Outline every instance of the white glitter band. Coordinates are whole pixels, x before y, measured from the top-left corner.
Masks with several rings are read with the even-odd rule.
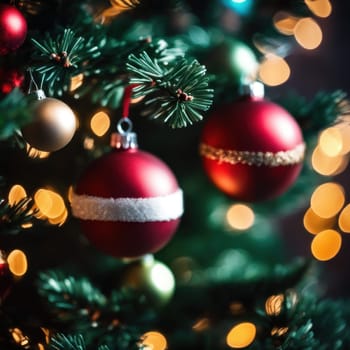
[[[216,160],[220,163],[239,164],[237,163],[259,166],[264,165],[269,167],[286,166],[300,163],[303,160],[305,151],[305,144],[303,143],[288,151],[280,151],[275,153],[271,152],[264,152],[242,151],[231,150],[216,148],[203,143],[200,146],[200,154],[205,157],[214,160]]]
[[[175,192],[169,195],[149,198],[107,198],[85,195],[79,195],[73,192],[71,205],[73,216],[85,220],[110,221],[135,222],[144,222],[167,221],[173,220],[179,218],[183,213],[183,194],[181,188]]]

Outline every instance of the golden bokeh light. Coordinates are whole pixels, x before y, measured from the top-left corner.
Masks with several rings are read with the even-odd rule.
[[[226,340],[227,345],[231,347],[232,348],[239,349],[247,347],[255,340],[256,334],[256,326],[252,323],[248,322],[244,322],[235,326],[231,329],[227,335]]]
[[[254,224],[255,216],[253,211],[249,206],[241,204],[233,204],[228,210],[226,214],[226,218],[229,225],[233,228],[237,230],[246,230],[250,228]]]
[[[294,29],[294,34],[295,38],[299,45],[306,49],[311,50],[317,48],[321,44],[323,35],[321,29],[317,23],[312,18],[308,17],[309,18],[303,18],[299,20]]]
[[[345,170],[347,166],[349,161],[349,157],[341,155],[333,157],[329,157],[323,152],[318,145],[313,151],[311,159],[312,166],[315,171],[320,174],[326,176],[333,176],[338,174]]]
[[[282,337],[288,332],[289,328],[287,327],[273,327],[271,330],[271,335],[273,336]]]
[[[164,335],[158,332],[154,331],[151,331],[146,333],[142,336],[141,341],[143,346],[148,348],[151,350],[165,350],[167,347],[167,341]]]
[[[34,200],[37,207],[42,214],[51,219],[54,219],[59,217],[63,214],[66,209],[63,198],[57,193],[50,190],[44,189],[40,189],[36,191],[34,196]]]
[[[290,76],[290,69],[288,64],[283,58],[273,54],[267,54],[260,64],[258,74],[260,80],[265,84],[271,86],[277,86],[282,84],[288,80]]]
[[[294,29],[299,19],[298,17],[293,16],[287,12],[283,11],[279,11],[274,15],[273,20],[273,22],[276,29],[281,33],[285,35],[294,35]]]
[[[85,137],[84,142],[84,148],[88,150],[93,150],[95,146],[95,142],[93,138],[89,137]]]
[[[308,209],[305,213],[303,219],[303,223],[305,228],[309,233],[313,234],[317,234],[327,229],[331,229],[335,225],[336,221],[336,217],[335,216],[330,218],[323,218],[319,216],[310,208],[308,208]]]
[[[27,260],[26,256],[23,251],[17,249],[12,251],[11,251],[7,258],[7,260],[9,267],[10,271],[16,276],[22,276],[27,272],[28,266]]]
[[[272,316],[278,316],[281,312],[284,301],[284,296],[283,294],[279,294],[277,295],[272,295],[269,297],[267,299],[265,303],[265,311],[267,315]]]
[[[23,334],[23,332],[18,328],[13,328],[8,330],[10,331],[14,341],[22,347],[24,348],[28,348],[30,345],[29,338]]]
[[[104,112],[104,111],[100,111],[95,114],[92,117],[90,122],[90,126],[95,135],[101,137],[107,132],[110,127],[110,118],[107,113]]]
[[[9,192],[8,197],[8,202],[10,206],[13,206],[19,202],[23,199],[27,197],[26,191],[25,190],[21,185],[17,184],[13,186],[12,187]]]
[[[341,212],[338,219],[338,223],[339,227],[342,231],[346,233],[350,233],[350,204],[348,204]]]
[[[30,158],[36,159],[34,158],[44,159],[49,157],[50,153],[51,152],[42,151],[35,148],[29,144],[27,142],[26,146],[26,150],[27,154]]]
[[[53,225],[62,226],[66,221],[68,217],[68,212],[66,208],[65,208],[62,214],[57,217],[53,218],[48,218],[49,223]]]
[[[322,151],[327,155],[331,157],[334,157],[340,155],[343,149],[343,139],[342,134],[340,130],[340,128],[334,127],[329,127],[322,131],[320,135],[318,144]]]
[[[340,234],[336,231],[331,229],[328,229],[321,232],[314,237],[311,244],[311,251],[314,257],[318,260],[323,261],[327,261],[333,258],[337,255],[340,250],[342,242],[342,238]]]
[[[330,218],[336,215],[342,208],[345,202],[344,188],[339,184],[333,182],[329,182],[321,185],[316,188],[311,197],[311,207],[315,214],[323,218]]]
[[[199,332],[203,331],[209,328],[210,324],[210,322],[208,318],[204,318],[200,319],[196,322],[195,323],[192,327],[193,330]]]
[[[69,89],[71,93],[72,92],[79,88],[81,86],[82,86],[84,80],[84,76],[83,73],[80,73],[76,75],[72,77],[71,77],[70,81],[70,85]]]
[[[319,17],[324,18],[329,17],[332,12],[332,6],[329,0],[303,0],[305,1],[305,3],[313,14]]]

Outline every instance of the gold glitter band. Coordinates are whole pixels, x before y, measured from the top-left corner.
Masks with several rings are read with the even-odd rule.
[[[200,147],[200,155],[213,160],[216,160],[220,163],[238,164],[238,163],[257,166],[265,165],[269,167],[286,166],[300,163],[303,160],[306,147],[304,143],[298,145],[293,149],[286,151],[280,151],[275,153],[271,152],[239,151],[216,148],[201,142]]]

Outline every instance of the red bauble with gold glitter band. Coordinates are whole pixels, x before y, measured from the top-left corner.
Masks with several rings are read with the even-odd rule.
[[[242,95],[237,101],[217,109],[209,116],[202,133],[200,148],[204,168],[206,173],[217,188],[234,199],[250,202],[260,201],[270,199],[283,194],[296,180],[301,170],[305,149],[302,132],[297,122],[287,111],[278,105],[251,93]]]

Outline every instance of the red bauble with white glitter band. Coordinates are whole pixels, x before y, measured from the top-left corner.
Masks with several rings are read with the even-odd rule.
[[[73,215],[80,218],[83,232],[91,243],[106,254],[118,257],[135,257],[158,251],[171,239],[177,228],[183,211],[183,203],[182,192],[173,173],[165,163],[153,155],[138,149],[133,139],[135,134],[128,132],[124,135],[118,134],[117,139],[114,143],[115,149],[93,162],[84,173],[76,186],[72,199],[72,207]],[[125,141],[126,134],[129,139]]]
[[[238,100],[215,111],[210,115],[203,130],[201,139],[200,150],[205,171],[214,184],[224,193],[237,200],[252,202],[270,199],[282,194],[295,182],[301,170],[305,147],[301,130],[294,118],[284,109],[278,105],[262,98],[246,94]]]

